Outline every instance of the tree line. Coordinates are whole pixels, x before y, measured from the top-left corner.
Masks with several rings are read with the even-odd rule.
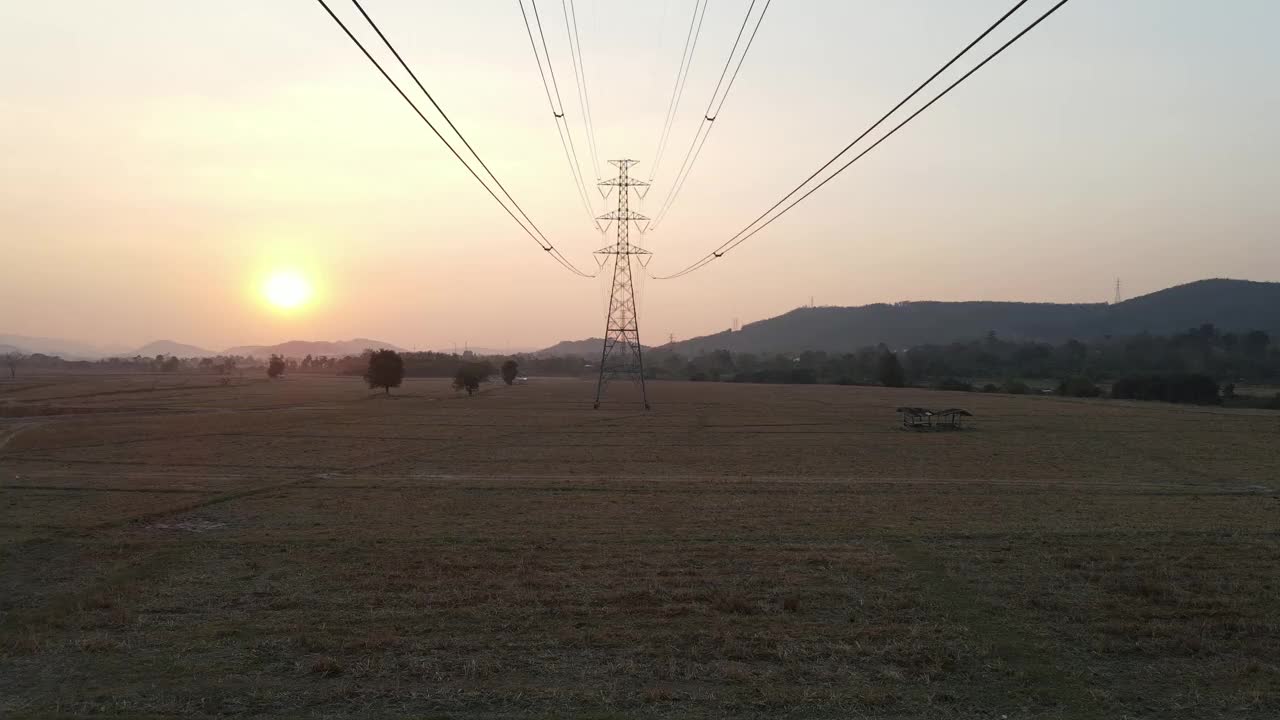
[[[1058,343],[1006,340],[991,332],[975,340],[945,344],[925,344],[895,351],[883,344],[845,353],[813,352],[762,354],[718,350],[687,357],[671,350],[655,348],[644,355],[647,379],[764,383],[918,386],[950,390],[1029,393],[1029,382],[1053,388],[1061,395],[1201,403],[1218,402],[1246,403],[1235,394],[1236,383],[1280,384],[1280,346],[1265,331],[1223,332],[1210,323],[1167,336],[1147,334]],[[505,382],[513,382],[519,370],[538,376],[591,376],[596,370],[590,360],[575,356],[542,357],[534,355],[482,356],[473,353],[405,352],[366,350],[363,354],[337,357],[272,358],[266,361],[245,357],[185,359],[170,356],[115,358],[92,361],[66,361],[51,355],[6,356],[11,375],[18,365],[49,369],[91,369],[160,372],[197,371],[224,374],[265,367],[272,378],[294,372],[362,376],[374,387],[391,390],[382,378],[425,377],[452,378],[457,388],[471,393],[500,370]],[[1280,405],[1280,396],[1270,404]]]

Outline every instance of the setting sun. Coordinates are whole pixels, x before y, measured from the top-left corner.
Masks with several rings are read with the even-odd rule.
[[[278,271],[269,276],[262,288],[263,294],[270,305],[276,308],[284,310],[296,309],[306,304],[312,296],[312,289],[306,278],[294,271]]]

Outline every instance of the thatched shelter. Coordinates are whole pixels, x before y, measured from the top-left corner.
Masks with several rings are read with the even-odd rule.
[[[963,418],[974,416],[969,411],[957,408],[951,408],[935,413],[939,421],[937,427],[941,428],[958,430],[963,428]]]
[[[904,428],[915,429],[929,429],[933,427],[932,420],[934,413],[926,408],[914,407],[900,407],[895,410],[903,415],[902,422]]]

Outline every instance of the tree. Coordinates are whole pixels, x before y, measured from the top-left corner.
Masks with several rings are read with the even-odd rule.
[[[896,355],[886,349],[881,354],[878,365],[878,376],[881,383],[888,387],[903,387],[905,383],[905,373]]]
[[[11,379],[16,378],[16,368],[23,358],[23,354],[16,352],[10,352],[3,356],[4,363],[9,369]]]
[[[516,361],[512,359],[508,359],[501,365],[501,375],[504,382],[508,385],[512,385],[518,374],[518,365]]]
[[[460,367],[455,375],[452,387],[456,390],[466,390],[469,396],[475,393],[479,388],[480,383],[486,380],[493,370],[490,366],[486,363],[467,363]]]
[[[404,364],[402,358],[396,351],[388,349],[382,349],[369,354],[368,367],[363,377],[371,389],[382,387],[388,395],[391,387],[397,387],[401,385],[404,374]]]
[[[283,357],[273,354],[270,359],[267,368],[267,374],[269,378],[274,379],[279,377],[285,372],[286,364]]]

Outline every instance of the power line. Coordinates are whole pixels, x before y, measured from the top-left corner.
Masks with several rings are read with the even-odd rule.
[[[524,218],[547,244],[550,244],[548,239],[518,204],[463,135],[425,87],[416,74],[402,57],[377,24],[364,9],[359,0],[351,0],[353,4],[418,87],[444,119],[450,127],[480,164],[485,171],[511,203],[516,207]]]
[[[507,206],[436,127],[360,41],[333,11],[325,0],[316,0],[320,5],[400,96],[486,191],[540,248],[568,270],[582,277],[594,277],[579,269],[556,249],[505,190],[485,165],[485,169],[512,203],[528,221],[529,227]],[[362,14],[405,67],[408,71],[407,66],[381,32],[360,6],[356,3]],[[435,102],[432,98],[432,102],[476,158],[481,160],[462,135]],[[411,70],[410,75],[417,81]],[[424,94],[430,96],[423,87]]]
[[[676,77],[666,115],[649,178],[652,181],[663,158],[675,117],[691,65],[692,59],[701,30],[703,20],[705,16],[708,0],[695,0],[695,5]]]
[[[581,173],[580,165],[569,126],[565,116],[557,81],[536,4],[536,0],[530,0],[547,65],[547,72],[543,72],[541,57],[538,53],[537,43],[533,38],[531,26],[524,8],[523,0],[517,0],[526,28],[539,70],[560,138],[575,184],[584,207],[593,224],[598,228],[591,206],[587,189]],[[550,89],[547,83],[547,73],[551,77]],[[554,88],[555,99],[553,103],[551,88]]]
[[[1021,0],[998,20],[919,87],[867,130],[772,207],[710,253],[684,269],[667,276],[656,276],[655,279],[673,279],[691,273],[719,258],[766,227],[833,179],[851,165],[869,153],[998,56],[1063,6],[1069,0],[1060,0],[1030,24],[893,128],[874,143],[840,167],[833,173],[763,223],[751,230],[757,223],[798,191],[884,121],[890,115],[908,101],[935,78],[991,32],[1028,0]]]
[[[573,0],[561,0],[566,22],[566,30],[570,37],[570,47],[578,93],[580,109],[582,111],[592,159],[593,174],[600,180],[597,143],[586,80],[585,63],[583,56],[576,18],[576,9]]]
[[[750,36],[725,89],[724,93],[720,96],[720,90],[752,14],[756,0],[752,0],[748,8],[732,48],[699,126],[674,181],[653,222],[654,230],[661,223],[679,195],[704,145],[725,102],[772,0],[766,0]],[[716,99],[719,94],[720,98],[717,105]]]

